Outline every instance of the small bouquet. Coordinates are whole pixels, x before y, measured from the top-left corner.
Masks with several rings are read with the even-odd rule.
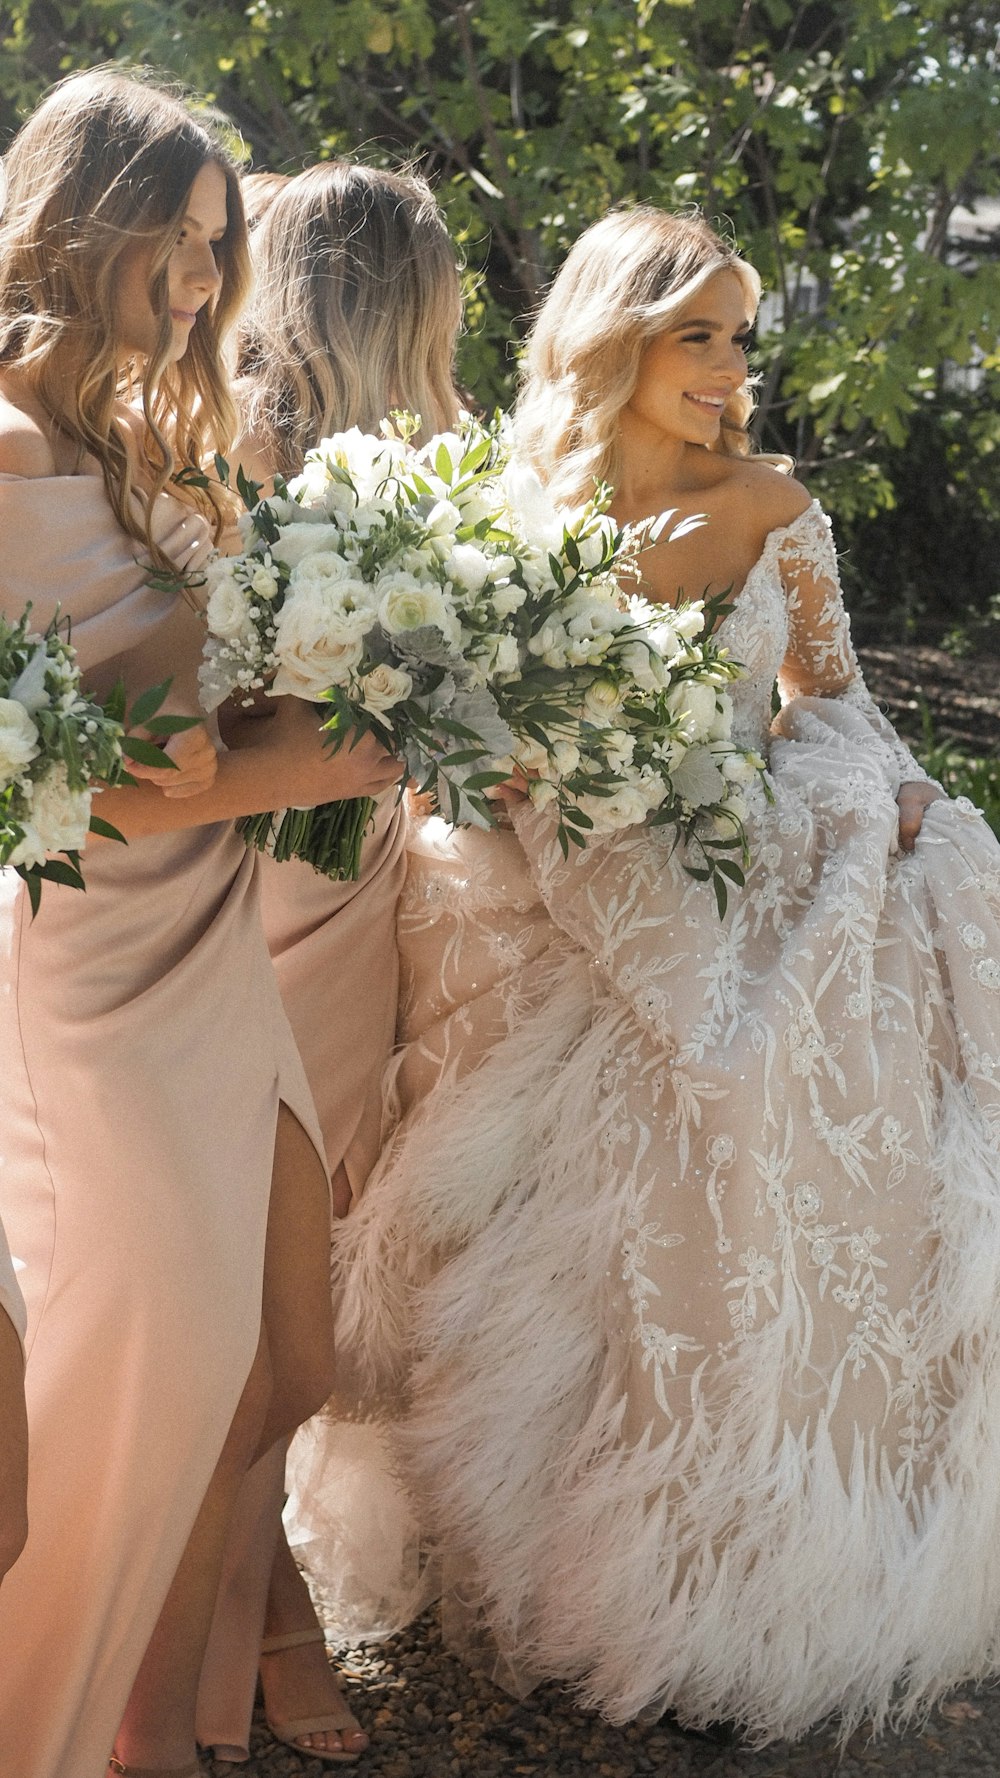
[[[741,865],[719,853],[745,850],[740,784],[764,765],[731,745],[728,685],[741,671],[703,632],[706,612],[700,602],[674,609],[652,605],[622,583],[637,580],[637,558],[654,527],[617,528],[601,496],[573,512],[556,512],[537,477],[512,459],[501,430],[472,421],[414,451],[412,416],[395,415],[381,438],[350,431],[324,440],[308,455],[302,474],[264,502],[244,483],[251,510],[241,521],[245,550],[208,566],[208,641],[201,676],[205,707],[260,690],[312,700],[334,748],[369,728],[406,762],[409,775],[456,824],[489,825],[496,819],[488,792],[520,769],[533,802],[552,806],[563,850],[646,819],[670,823],[700,851],[693,873],[712,879],[724,907],[726,882],[743,882]],[[300,856],[331,876],[355,876],[371,804],[356,802],[260,814],[241,824],[246,841],[281,858]]]
[[[165,756],[148,741],[127,733],[124,692],[119,686],[103,705],[88,700],[82,691],[75,651],[55,618],[43,634],[30,630],[30,606],[13,626],[0,616],[0,867],[11,866],[25,881],[34,913],[38,911],[42,881],[54,881],[79,889],[85,888],[79,857],[90,831],[121,841],[118,831],[91,812],[95,786],[127,781],[127,756],[163,766]],[[191,725],[192,719],[157,715],[169,685],[163,684],[137,698],[127,718],[129,725],[141,726],[150,734],[166,734]]]

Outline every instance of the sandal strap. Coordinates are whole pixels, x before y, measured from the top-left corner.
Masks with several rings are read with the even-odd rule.
[[[113,1754],[108,1761],[108,1771],[124,1778],[205,1778],[201,1763],[197,1761],[183,1768],[149,1768],[126,1764]]]
[[[313,1718],[296,1719],[280,1722],[267,1718],[269,1728],[274,1732],[280,1732],[279,1738],[285,1738],[289,1741],[296,1741],[303,1735],[320,1732],[334,1733],[340,1736],[358,1734],[358,1725],[335,1721],[330,1713]]]
[[[261,1647],[261,1654],[276,1654],[288,1649],[309,1644],[326,1643],[325,1633],[318,1625],[313,1627],[275,1636],[262,1638]]]

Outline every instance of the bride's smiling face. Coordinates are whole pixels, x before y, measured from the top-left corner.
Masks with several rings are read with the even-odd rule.
[[[734,271],[721,270],[705,284],[679,318],[651,340],[642,353],[636,385],[625,411],[651,430],[686,443],[708,446],[718,439],[726,400],[745,382],[753,317],[741,279]]]

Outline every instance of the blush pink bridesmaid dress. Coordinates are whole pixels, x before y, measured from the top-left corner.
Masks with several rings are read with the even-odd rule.
[[[225,822],[87,850],[85,894],[47,886],[34,922],[18,877],[0,873],[0,1205],[28,1309],[27,1386],[31,1448],[28,1545],[0,1592],[0,1749],[8,1778],[101,1778],[134,1676],[205,1492],[252,1362],[259,1335],[265,1230],[277,1113],[283,1100],[321,1149],[309,1088],[280,1001],[260,922],[257,861]],[[0,610],[15,617],[30,599],[39,627],[58,609],[69,619],[88,688],[102,696],[120,675],[132,695],[172,675],[171,707],[195,711],[202,622],[182,596],[150,587],[133,542],[116,523],[99,478],[84,476],[37,479],[0,476]]]
[[[391,790],[378,800],[372,831],[365,838],[358,882],[331,882],[303,862],[260,859],[263,922],[280,992],[300,1051],[319,1116],[331,1175],[343,1165],[355,1204],[379,1155],[382,1110],[381,1077],[395,1039],[398,990],[397,906],[406,876],[406,810]],[[255,1466],[241,1492],[199,1695],[198,1734],[202,1745],[225,1749],[226,1756],[249,1758],[249,1735],[272,1556],[284,1491],[286,1446],[282,1444]]]

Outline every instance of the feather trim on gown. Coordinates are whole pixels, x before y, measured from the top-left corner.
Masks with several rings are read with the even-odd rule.
[[[564,862],[545,812],[520,811],[512,834],[454,833],[432,822],[415,839],[401,918],[405,1024],[394,1084],[400,1120],[363,1200],[339,1236],[340,1342],[366,1383],[399,1400],[392,1449],[462,1613],[488,1633],[500,1679],[521,1689],[553,1677],[616,1722],[673,1708],[692,1724],[732,1718],[753,1743],[798,1736],[835,1711],[845,1735],[864,1718],[879,1726],[920,1716],[946,1688],[997,1671],[1000,1620],[1000,847],[970,803],[933,802],[913,854],[899,852],[896,795],[901,780],[924,777],[868,696],[852,653],[827,520],[816,505],[771,536],[724,626],[724,641],[749,672],[734,689],[736,738],[767,751],[774,800],[753,796],[748,825],[753,867],[720,921],[709,886],[691,880],[661,829],[632,829]],[[315,1445],[295,1501],[303,1539],[323,1509]],[[771,727],[771,691],[777,674],[788,699]]]

